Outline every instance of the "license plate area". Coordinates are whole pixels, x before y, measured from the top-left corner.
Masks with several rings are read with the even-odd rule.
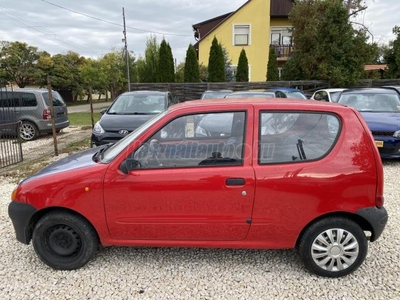
[[[383,147],[384,143],[383,141],[375,141],[376,146],[379,148]]]

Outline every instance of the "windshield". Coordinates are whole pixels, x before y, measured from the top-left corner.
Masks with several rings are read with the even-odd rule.
[[[117,98],[110,108],[107,113],[110,114],[158,114],[166,109],[166,99],[164,95],[160,93],[149,94],[149,93],[144,94],[126,93],[128,94],[123,94]]]
[[[343,94],[343,92],[339,99],[339,103],[347,105],[355,108],[359,111],[376,112],[400,112],[400,100],[399,96],[395,94],[373,93],[355,93]]]
[[[101,162],[105,163],[109,163],[110,162],[126,147],[130,144],[138,137],[150,127],[163,117],[169,112],[165,111],[155,116],[142,125],[119,141],[114,144],[104,152],[101,158]]]
[[[290,98],[306,99],[307,99],[305,95],[300,92],[286,92],[287,97]]]
[[[336,91],[338,92],[330,92],[330,94],[332,102],[337,102],[338,100],[339,94],[340,96],[341,91]]]
[[[54,106],[61,106],[65,105],[65,103],[63,99],[59,93],[54,91],[52,91],[53,105]],[[47,92],[45,92],[42,94],[44,99],[47,106],[50,106],[49,95],[49,93]]]

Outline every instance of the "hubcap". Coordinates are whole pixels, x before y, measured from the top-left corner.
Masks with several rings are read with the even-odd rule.
[[[76,254],[80,250],[82,245],[80,236],[73,228],[65,225],[59,225],[53,227],[50,231],[48,237],[48,246],[50,251],[57,255],[64,256],[70,256]]]
[[[336,272],[346,269],[352,265],[356,260],[359,254],[359,245],[357,239],[348,231],[336,228],[327,230],[318,235],[311,245],[311,253],[313,261],[321,268],[325,270]]]
[[[20,128],[21,138],[25,140],[30,140],[34,137],[35,133],[35,129],[32,126],[28,124],[22,124]]]

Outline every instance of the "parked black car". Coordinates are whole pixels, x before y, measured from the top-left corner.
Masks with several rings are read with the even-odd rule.
[[[153,117],[166,109],[169,105],[173,103],[173,97],[170,92],[158,91],[134,91],[124,93],[115,99],[109,108],[101,112],[103,114],[100,120],[95,124],[91,138],[91,146],[94,147],[110,143],[114,143],[136,129],[144,123]]]

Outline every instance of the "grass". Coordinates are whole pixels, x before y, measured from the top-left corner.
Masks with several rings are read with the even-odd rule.
[[[91,120],[91,113],[70,113],[69,112],[68,117],[70,121],[70,125],[75,126],[90,126],[92,125]],[[93,116],[94,120],[94,124],[95,123],[99,120],[101,116],[99,113],[95,113]]]

